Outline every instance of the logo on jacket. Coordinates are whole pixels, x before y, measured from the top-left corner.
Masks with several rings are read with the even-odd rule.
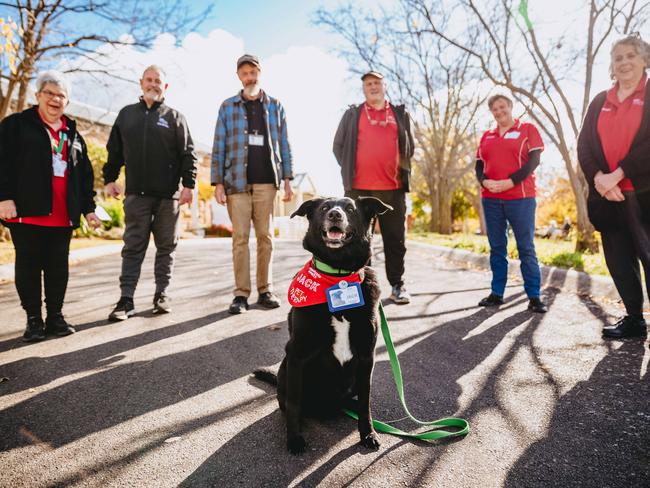
[[[170,128],[169,124],[166,119],[160,117],[157,123],[158,126],[166,128]]]

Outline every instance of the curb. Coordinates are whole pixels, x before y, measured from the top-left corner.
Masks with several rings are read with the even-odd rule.
[[[621,300],[613,281],[610,277],[589,274],[584,272],[544,265],[540,265],[542,276],[542,291],[546,288],[554,288],[575,293],[579,295],[586,295],[604,298],[615,301]],[[453,262],[490,271],[489,256],[468,251],[408,240],[407,243],[409,247],[427,251],[427,254],[443,258]],[[509,258],[509,273],[518,272],[521,261]]]

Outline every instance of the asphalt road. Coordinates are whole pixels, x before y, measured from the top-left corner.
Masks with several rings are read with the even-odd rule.
[[[118,297],[119,255],[115,254],[76,265],[72,271],[64,313],[79,331],[74,335],[28,346],[19,341],[25,321],[12,283],[1,284],[0,381],[0,487],[84,486],[165,487],[313,487],[538,487],[561,486],[620,487],[648,486],[650,475],[650,385],[648,344],[636,341],[602,341],[599,329],[622,311],[618,304],[590,296],[588,281],[579,294],[562,290],[562,276],[547,276],[544,296],[551,309],[545,316],[526,312],[526,299],[518,279],[508,288],[506,304],[498,309],[479,309],[475,304],[489,292],[489,273],[433,257],[423,246],[410,248],[407,263],[407,285],[414,297],[410,306],[384,304],[402,365],[409,409],[423,421],[453,415],[469,419],[472,431],[465,439],[428,444],[380,434],[381,448],[376,453],[357,446],[355,422],[343,416],[326,422],[307,420],[303,428],[309,450],[301,457],[290,456],[285,450],[285,424],[272,388],[250,377],[253,368],[279,364],[287,337],[286,304],[273,312],[254,307],[241,317],[226,314],[233,284],[229,240],[182,241],[172,286],[173,314],[158,317],[151,314],[153,254],[150,250],[136,296],[137,316],[122,324],[108,324],[105,319]],[[404,418],[381,339],[373,381],[373,411],[375,418],[386,421]],[[289,280],[308,257],[297,242],[277,242],[274,263],[277,290],[284,296]],[[417,429],[411,422],[397,422],[406,430]],[[383,268],[381,252],[374,263]],[[384,296],[390,290],[384,279]]]

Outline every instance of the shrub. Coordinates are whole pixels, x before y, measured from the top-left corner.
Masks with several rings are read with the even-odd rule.
[[[110,198],[99,202],[99,205],[104,208],[110,217],[110,220],[102,223],[105,230],[109,230],[112,228],[117,227],[122,228],[125,224],[125,218],[123,205],[123,201],[114,198]]]
[[[574,269],[579,271],[583,271],[585,267],[582,253],[572,252],[564,252],[552,256],[548,262],[544,263],[550,265],[563,268],[569,268]]]

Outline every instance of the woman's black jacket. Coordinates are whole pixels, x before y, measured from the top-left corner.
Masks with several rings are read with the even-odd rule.
[[[45,127],[38,113],[38,108],[35,106],[22,112],[10,115],[0,122],[0,201],[11,200],[15,202],[18,217],[49,215],[52,211],[53,172],[51,143]],[[66,117],[68,179],[67,192],[67,205],[72,227],[78,227],[80,223],[80,215],[94,212],[95,207],[93,186],[94,180],[93,171],[87,152],[85,141],[77,131],[75,121]]]
[[[617,228],[622,222],[617,208],[621,203],[608,201],[597,192],[594,186],[594,178],[599,170],[606,174],[610,172],[602,147],[601,141],[597,131],[598,118],[601,110],[606,100],[607,90],[598,94],[590,104],[578,138],[577,154],[580,165],[586,177],[589,186],[588,201],[588,212],[589,218],[596,230],[603,231]],[[650,81],[646,86],[644,105],[641,124],[627,155],[619,164],[627,178],[631,179],[638,200],[641,207],[642,216],[645,220],[650,222]]]

